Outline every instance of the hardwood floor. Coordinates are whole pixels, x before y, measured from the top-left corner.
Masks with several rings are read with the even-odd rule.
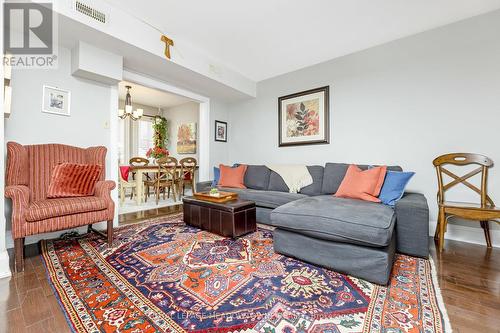
[[[177,213],[182,212],[182,206],[182,204],[175,205],[164,207],[137,212],[119,215],[119,225],[131,224],[143,221],[152,218],[165,215],[173,214]]]
[[[488,249],[484,246],[454,241],[446,241],[445,249],[441,254],[437,254],[434,244],[431,240],[431,252],[438,271],[439,283],[454,332],[463,333],[470,332],[493,333],[500,333],[500,248]],[[26,267],[24,273],[14,273],[11,278],[0,279],[0,332],[33,332],[40,333],[45,332],[58,333],[71,332],[46,276],[44,267],[39,255],[38,245],[29,245],[26,250]],[[180,212],[182,206],[172,206],[139,213],[132,213],[120,217],[120,224],[138,223],[148,218]],[[13,272],[12,252],[11,257],[11,268]]]
[[[454,332],[489,332],[500,333],[500,248],[487,249],[485,246],[446,240],[444,250],[441,254],[437,253],[434,243],[431,244],[431,253],[437,268],[439,283],[450,320]]]

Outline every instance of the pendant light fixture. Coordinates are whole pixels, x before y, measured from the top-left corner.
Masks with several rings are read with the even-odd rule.
[[[129,117],[133,120],[137,120],[141,118],[143,115],[143,109],[139,109],[133,110],[131,98],[130,90],[132,87],[128,85],[124,87],[128,90],[127,91],[125,99],[125,109],[119,109],[118,112],[118,116],[122,119]]]

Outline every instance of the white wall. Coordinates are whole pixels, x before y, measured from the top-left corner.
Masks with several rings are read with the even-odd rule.
[[[169,108],[163,110],[163,117],[167,118],[168,130],[168,141],[167,148],[172,156],[179,160],[188,157],[193,157],[199,160],[199,144],[200,140],[199,131],[199,103],[193,102],[190,102]],[[183,124],[185,123],[196,123],[196,136],[197,148],[195,154],[179,154],[177,151],[177,137],[179,125]]]
[[[229,146],[231,143],[232,138],[229,134],[227,142],[223,142],[215,141],[215,121],[217,120],[227,122],[229,121],[229,114],[230,107],[223,102],[218,100],[212,99],[210,102],[210,179],[213,179],[213,167],[222,164],[229,164]],[[228,123],[228,130],[231,128],[232,124]]]
[[[409,190],[425,193],[431,209],[431,221],[436,220],[436,175],[431,161],[438,155],[454,151],[483,153],[500,163],[499,134],[500,110],[500,10],[492,13],[423,33],[257,83],[257,99],[233,105],[229,114],[230,133],[229,162],[256,163],[290,163],[323,164],[327,161],[401,165],[404,169],[417,171],[409,186]],[[277,97],[325,85],[330,85],[331,141],[329,145],[318,145],[278,148]],[[484,243],[482,229],[465,227],[461,224],[450,226],[447,237]],[[492,199],[500,203],[500,173],[496,167],[491,170],[489,188]],[[493,222],[495,245],[500,246],[500,231]]]
[[[111,87],[96,82],[71,76],[71,51],[65,48],[59,48],[59,66],[58,70],[24,69],[13,70],[11,85],[13,93],[12,98],[12,112],[10,117],[5,120],[5,141],[15,141],[22,144],[58,143],[84,147],[103,145],[108,147],[107,164],[107,179],[113,179],[113,172],[110,167],[112,165],[110,154],[112,150],[110,143],[110,109],[113,96]],[[42,113],[42,95],[43,85],[54,86],[71,91],[71,117]],[[11,203],[9,198],[6,202],[6,211],[7,227],[10,231],[10,219]],[[27,243],[35,242],[38,238],[34,236],[27,239]],[[7,241],[9,246],[13,246],[8,230]],[[49,238],[52,236],[44,234],[42,238]]]

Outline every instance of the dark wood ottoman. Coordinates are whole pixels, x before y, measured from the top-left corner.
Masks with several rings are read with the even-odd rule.
[[[184,222],[189,225],[193,226],[227,237],[235,238],[251,232],[256,231],[256,211],[255,202],[237,199],[224,203],[218,203],[201,200],[191,197],[184,197],[183,202]]]

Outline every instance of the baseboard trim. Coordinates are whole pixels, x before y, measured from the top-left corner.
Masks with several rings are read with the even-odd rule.
[[[486,246],[483,229],[479,227],[480,228],[469,227],[460,225],[452,224],[447,224],[447,231],[445,234],[445,239],[460,241],[470,243]],[[491,227],[494,222],[490,222],[490,234],[492,242],[492,247],[500,247],[500,230],[491,228]],[[433,237],[436,225],[436,221],[430,222],[431,228],[429,231],[429,235]]]
[[[79,234],[83,234],[87,232],[87,226],[83,226],[76,228],[63,230],[59,231],[40,234],[29,236],[25,238],[25,245],[33,244],[37,243],[41,240],[46,239],[52,239],[59,238],[61,234],[69,232],[74,231],[78,232]],[[9,249],[14,247],[14,242],[12,236],[11,230],[7,230],[5,236],[6,234],[6,247]],[[94,224],[93,223],[93,227],[98,230],[105,230],[107,227],[106,222],[99,222]]]
[[[9,260],[9,256],[7,250],[0,252],[0,279],[10,277],[12,274],[10,269]]]
[[[445,235],[445,239],[453,240],[482,245],[485,245],[484,233],[482,228],[476,228],[452,224],[448,224],[448,229]],[[38,242],[43,239],[50,239],[59,237],[60,234],[73,230],[77,231],[80,233],[86,233],[86,227],[82,227],[75,229],[70,229],[62,231],[31,236],[27,237],[24,244],[33,244]],[[493,247],[500,247],[500,229],[494,229],[490,228],[490,231]],[[6,248],[14,248],[14,242],[10,230],[6,230]],[[430,226],[429,235],[433,237],[436,224],[436,221],[431,221]],[[96,225],[97,229],[105,229],[105,222],[102,222]],[[7,260],[8,262],[8,255]]]

